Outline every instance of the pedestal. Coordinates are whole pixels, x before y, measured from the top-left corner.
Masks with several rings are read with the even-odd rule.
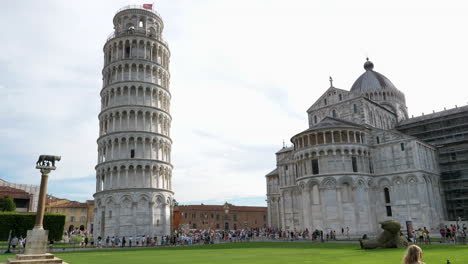
[[[48,230],[41,229],[37,228],[32,229],[34,230],[28,230],[27,233],[25,251],[25,255],[29,255],[44,254],[47,252]]]

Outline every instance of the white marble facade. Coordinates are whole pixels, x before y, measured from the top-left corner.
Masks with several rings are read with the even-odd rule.
[[[277,167],[266,176],[269,226],[286,230],[335,230],[339,233],[348,227],[351,235],[376,234],[380,229],[379,222],[391,219],[399,220],[405,229],[408,220],[417,228],[425,226],[436,230],[444,218],[440,188],[440,176],[434,147],[415,138],[401,133],[394,129],[398,122],[407,118],[407,111],[404,95],[384,76],[374,71],[372,62],[368,61],[364,64],[366,72],[357,79],[350,91],[335,88],[331,81],[331,86],[308,110],[309,128],[291,138],[294,147],[285,147],[276,153]]]
[[[104,45],[103,87],[101,93],[101,111],[99,118],[98,159],[96,169],[96,185],[94,217],[94,236],[103,238],[115,236],[159,236],[171,234],[173,199],[172,180],[171,147],[170,129],[172,118],[170,114],[169,65],[170,52],[166,41],[162,39],[163,21],[155,11],[134,6],[127,6],[118,11],[113,20],[115,30]]]

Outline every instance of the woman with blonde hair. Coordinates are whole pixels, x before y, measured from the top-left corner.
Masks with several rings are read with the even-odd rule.
[[[421,261],[422,257],[422,250],[419,246],[415,245],[410,245],[407,249],[407,250],[406,254],[403,260],[403,264],[423,264],[425,263]]]

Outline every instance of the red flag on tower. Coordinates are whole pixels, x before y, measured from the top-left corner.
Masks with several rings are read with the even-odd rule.
[[[152,9],[153,8],[153,4],[143,4],[143,8],[146,9]]]

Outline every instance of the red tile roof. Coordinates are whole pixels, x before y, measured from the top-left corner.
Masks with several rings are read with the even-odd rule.
[[[88,204],[75,201],[70,201],[65,203],[54,205],[55,204],[50,205],[50,208],[87,208],[87,205]]]
[[[32,195],[29,193],[23,190],[10,187],[6,186],[0,186],[0,197],[9,196],[13,198],[24,199],[30,199]]]
[[[176,207],[175,206],[174,210],[188,210],[207,211],[224,211],[224,205],[180,205]],[[237,206],[228,204],[229,208],[229,211],[236,211],[241,212],[239,211],[259,212],[265,212],[267,211],[267,207],[252,206]]]

